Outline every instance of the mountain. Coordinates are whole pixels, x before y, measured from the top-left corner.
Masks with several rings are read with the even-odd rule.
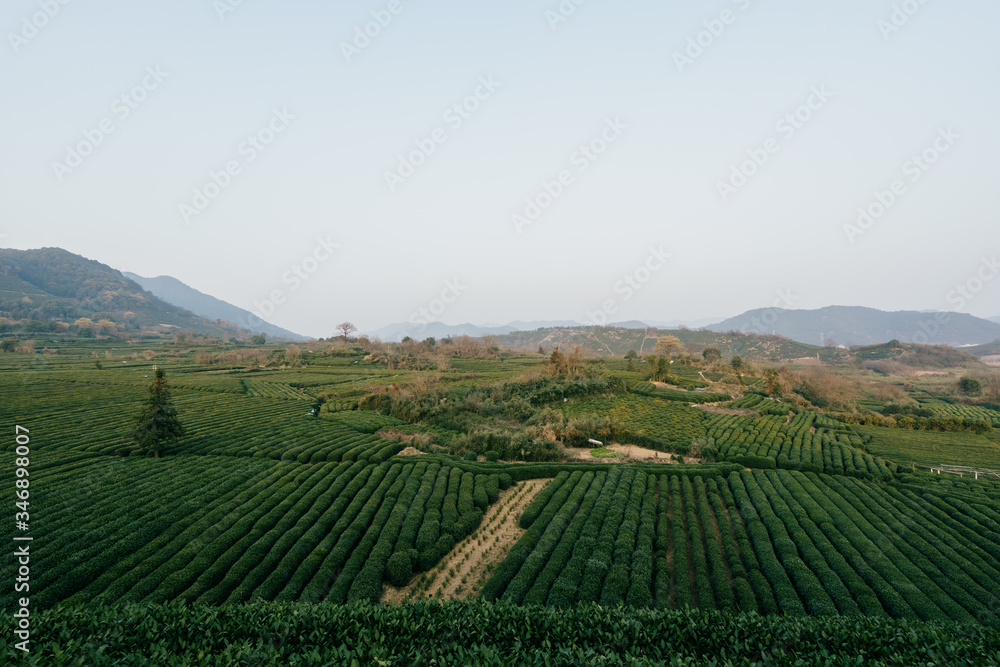
[[[622,357],[630,350],[636,350],[640,355],[653,353],[657,337],[663,335],[673,335],[678,337],[682,343],[699,351],[709,347],[717,347],[726,358],[737,354],[748,358],[769,361],[821,356],[825,358],[837,355],[837,351],[801,343],[777,336],[681,329],[676,330],[658,329],[655,333],[643,328],[633,328],[613,326],[603,327],[581,326],[571,327],[557,327],[527,331],[520,331],[497,336],[500,346],[506,348],[534,351],[540,346],[547,352],[558,346],[564,350],[571,350],[577,346],[582,347],[589,354],[602,357]]]
[[[475,325],[468,323],[457,325],[448,325],[440,322],[422,323],[403,322],[390,324],[364,334],[388,342],[397,342],[406,337],[421,340],[429,337],[442,338],[465,335],[473,337],[479,337],[487,335],[500,335],[522,330],[533,330],[546,327],[559,326],[579,326],[579,322],[571,321],[515,321],[505,325]]]
[[[670,329],[681,329],[685,328],[692,329],[699,329],[718,322],[720,318],[708,318],[696,320],[675,320],[667,321],[649,320],[647,325],[659,328]]]
[[[1000,338],[1000,324],[966,314],[956,313],[906,311],[888,312],[865,307],[832,306],[813,310],[789,310],[777,308],[756,309],[707,327],[713,331],[734,331],[775,334],[805,343],[816,344],[872,345],[897,340],[908,342],[939,344],[943,343],[955,346],[983,344]]]
[[[992,356],[1000,356],[1000,339],[989,343],[980,345],[962,348],[961,350],[977,357]]]
[[[176,329],[227,337],[242,333],[235,325],[211,321],[159,298],[111,267],[58,248],[43,248],[30,250],[0,249],[0,317],[21,322],[26,331],[55,331],[67,328],[84,333],[133,334],[163,332]],[[91,323],[77,321],[86,317]],[[5,328],[16,325],[4,323]]]
[[[997,316],[993,317],[985,318],[992,322],[1000,323],[1000,316]]]
[[[249,311],[240,308],[217,298],[201,292],[170,276],[161,276],[153,278],[146,278],[130,272],[123,272],[124,276],[132,280],[143,288],[166,302],[185,309],[210,320],[225,320],[236,324],[255,333],[262,333],[273,338],[292,340],[305,340],[309,337],[292,332],[262,320]]]
[[[631,321],[616,322],[609,325],[610,328],[639,329],[656,328],[644,322],[636,320],[629,320]]]

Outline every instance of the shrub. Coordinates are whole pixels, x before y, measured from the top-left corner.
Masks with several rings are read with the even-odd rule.
[[[395,586],[400,587],[406,585],[412,576],[412,564],[409,552],[395,552],[388,560],[386,566],[386,576],[389,582]]]

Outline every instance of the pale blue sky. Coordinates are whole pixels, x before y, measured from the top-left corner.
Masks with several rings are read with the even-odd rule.
[[[324,337],[346,318],[367,329],[410,318],[457,278],[462,291],[437,318],[448,323],[583,318],[612,301],[613,320],[724,317],[775,302],[777,290],[791,290],[796,309],[855,303],[890,310],[957,308],[952,290],[978,275],[983,259],[999,252],[1000,46],[994,35],[1000,7],[985,0],[928,1],[886,38],[878,26],[892,17],[894,3],[877,0],[664,2],[588,0],[553,31],[545,14],[560,2],[400,1],[401,10],[349,64],[340,48],[390,0],[345,3],[244,1],[220,20],[212,0],[68,2],[32,37],[18,37],[46,1],[9,0],[0,11],[0,127],[4,128],[0,169],[0,244],[18,248],[57,246],[145,276],[166,274],[247,309],[280,292],[270,321],[302,333]],[[717,184],[771,137],[779,147],[746,183],[723,202]],[[404,183],[390,191],[384,175],[438,127],[444,140]],[[898,178],[903,192],[880,219],[850,242],[844,228]],[[115,129],[60,182],[52,166],[105,119]],[[186,223],[180,210],[231,160],[240,170],[206,209]],[[517,231],[512,219],[563,170],[571,181],[537,220]],[[949,127],[957,138],[915,182],[904,164]],[[1000,280],[987,280],[959,309],[980,316],[1000,315]],[[729,24],[680,72],[674,57],[725,11]],[[251,162],[244,140],[270,123],[276,108],[295,116]],[[645,264],[652,245],[673,255],[631,294],[614,286]],[[500,83],[457,128],[447,109],[476,91],[481,77]],[[807,102],[814,86],[831,92],[790,137],[775,124]],[[616,118],[624,128],[593,163],[573,154]],[[320,236],[340,245],[328,259],[311,264]],[[144,82],[148,83],[126,118],[119,98]],[[304,262],[314,270],[301,282],[290,269]],[[145,72],[158,66],[167,76],[158,82]]]

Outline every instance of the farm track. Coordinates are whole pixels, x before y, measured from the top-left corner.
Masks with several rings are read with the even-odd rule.
[[[535,479],[517,485],[500,492],[500,498],[488,510],[480,527],[448,554],[436,568],[402,588],[386,585],[381,601],[385,603],[400,603],[418,597],[430,597],[441,600],[467,599],[480,590],[478,585],[485,575],[504,559],[510,549],[526,531],[517,524],[521,513],[551,479]]]

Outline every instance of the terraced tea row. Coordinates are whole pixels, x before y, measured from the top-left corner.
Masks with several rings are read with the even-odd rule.
[[[797,615],[869,615],[911,619],[975,621],[993,617],[1000,603],[1000,508],[986,501],[976,504],[893,488],[883,489],[858,479],[779,470],[742,471],[723,479],[650,474],[621,465],[606,472],[561,473],[527,508],[521,520],[528,529],[483,589],[484,599],[563,606],[586,601],[614,604],[751,611]]]
[[[372,457],[375,461],[384,460],[404,446],[373,436],[372,424],[392,424],[395,420],[378,417],[374,420],[356,412],[355,419],[314,417],[305,400],[252,398],[245,395],[175,389],[173,399],[186,433],[179,443],[165,450],[165,455],[183,454],[258,457],[305,462],[347,461]],[[16,414],[24,400],[35,400],[58,391],[59,405],[32,416],[33,428],[46,435],[36,440],[37,451],[94,452],[113,455],[129,453],[132,449],[130,428],[132,419],[144,399],[144,389],[135,385],[123,387],[113,383],[79,383],[57,387],[35,383],[23,391],[19,400],[0,407],[0,413]]]
[[[706,431],[723,459],[756,468],[777,468],[834,474],[843,474],[864,478],[889,480],[893,474],[891,465],[863,450],[864,438],[840,424],[815,413],[802,412],[754,418],[723,414],[712,415],[706,422]]]
[[[192,456],[157,459],[90,456],[59,464],[52,455],[37,455],[31,480],[35,544],[48,545],[32,558],[32,593],[37,605],[49,606],[62,601],[196,601],[213,604],[242,602],[251,599],[324,601],[379,600],[383,579],[390,573],[404,584],[412,572],[428,569],[478,526],[486,509],[510,478],[469,472],[437,462],[406,463],[398,459],[378,464],[362,461],[308,465],[230,457]],[[13,561],[3,563],[2,575],[13,577]],[[12,528],[6,525],[0,534],[9,540]],[[10,603],[10,592],[0,602]]]

